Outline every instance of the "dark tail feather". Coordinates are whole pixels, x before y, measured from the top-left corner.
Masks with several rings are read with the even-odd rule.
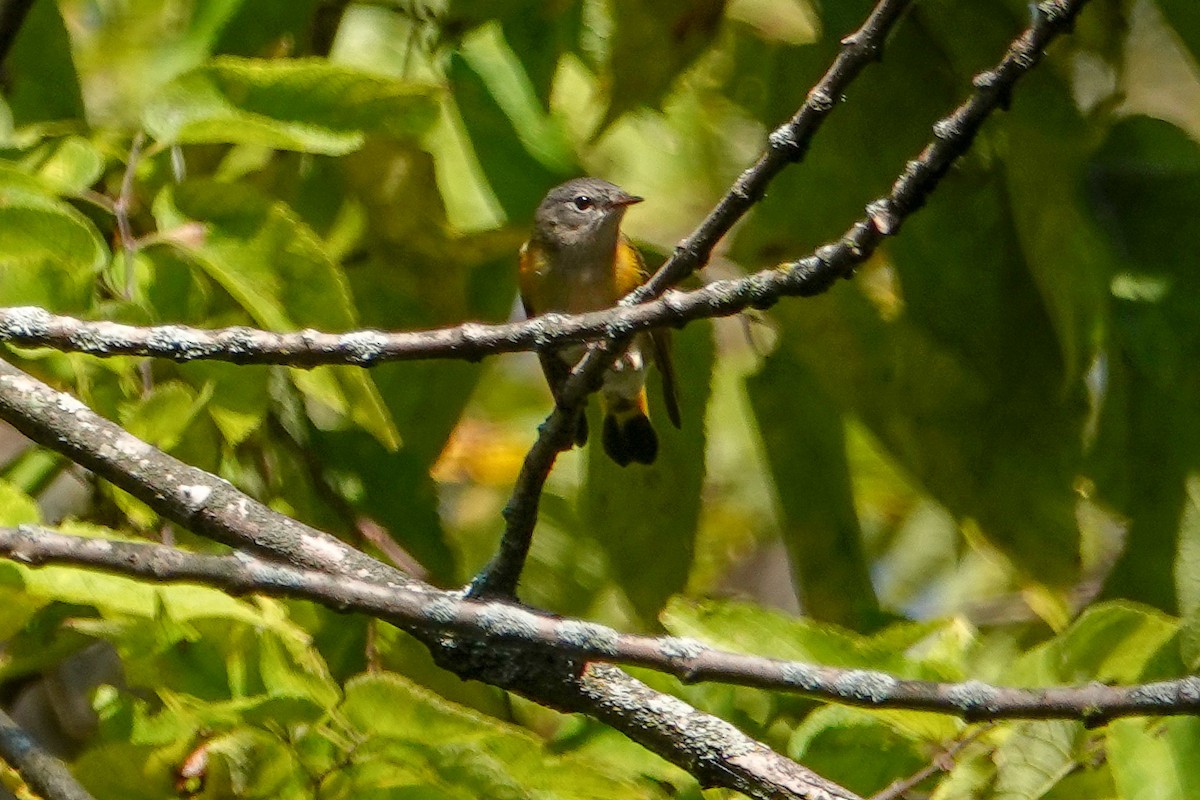
[[[654,354],[654,358],[662,379],[662,387],[665,406],[669,419],[676,428],[681,428],[681,417],[679,405],[679,390],[677,377],[673,365],[671,354],[671,346],[670,331],[666,329],[659,329],[651,332],[651,338]]]
[[[605,414],[602,441],[605,452],[619,465],[623,467],[635,462],[648,465],[655,461],[658,450],[658,439],[649,419],[643,412],[622,418],[612,414]]]
[[[589,429],[586,414],[581,410],[577,416],[577,420],[574,440],[576,447],[583,447],[587,442],[589,434]]]

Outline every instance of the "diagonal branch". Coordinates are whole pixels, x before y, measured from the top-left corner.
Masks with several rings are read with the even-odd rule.
[[[0,360],[0,417],[31,439],[69,457],[145,503],[161,515],[211,539],[235,547],[314,569],[342,569],[389,584],[403,585],[408,577],[351,547],[332,536],[272,510],[235,489],[229,482],[169,456],[92,411],[72,396],[58,392],[6,362]]]
[[[987,724],[956,740],[935,756],[932,762],[906,778],[895,781],[889,786],[872,796],[869,800],[902,800],[908,792],[939,772],[949,772],[954,768],[956,759],[963,751],[995,727]]]
[[[1193,715],[1200,712],[1200,677],[1131,686],[1084,685],[1031,689],[995,686],[976,681],[949,683],[902,679],[878,671],[829,667],[718,650],[696,640],[626,634],[595,623],[543,614],[498,601],[482,601],[430,587],[389,588],[370,581],[291,566],[243,555],[219,556],[189,553],[169,546],[66,535],[31,526],[0,528],[0,557],[31,565],[71,564],[154,581],[197,582],[237,594],[256,593],[309,600],[340,611],[362,613],[389,622],[423,640],[450,635],[482,652],[505,650],[532,664],[553,655],[581,662],[599,661],[644,667],[672,675],[686,682],[717,682],[799,694],[831,702],[864,707],[931,711],[958,716],[970,721],[1010,719],[1076,719],[1095,727],[1118,717],[1141,715]]]
[[[752,167],[743,172],[730,190],[693,233],[678,245],[674,254],[647,282],[622,302],[627,305],[644,302],[658,296],[706,264],[714,247],[750,208],[763,197],[770,181],[789,164],[800,161],[805,154],[817,129],[842,98],[844,92],[867,64],[881,59],[884,41],[893,26],[910,4],[912,0],[879,0],[861,27],[841,40],[842,49],[828,70],[809,92],[804,103],[792,118],[772,132],[768,138],[769,147]]]
[[[0,709],[0,759],[16,770],[28,787],[42,797],[58,800],[93,800],[92,796],[77,782],[63,763],[43,750],[12,718]]]
[[[1007,106],[1016,82],[1041,61],[1046,47],[1059,34],[1069,29],[1086,0],[1046,0],[1032,8],[1033,22],[1011,45],[999,65],[974,77],[975,93],[953,112],[933,125],[933,138],[914,160],[909,161],[888,194],[867,205],[865,217],[853,225],[838,242],[820,247],[813,255],[736,283],[748,305],[765,308],[784,295],[810,296],[827,290],[838,277],[851,278],[854,268],[868,259],[886,236],[896,235],[906,217],[920,208],[957,158],[968,150],[984,121],[994,110]],[[631,333],[619,330],[593,346],[558,393],[556,408],[539,429],[539,437],[527,455],[505,512],[506,528],[497,554],[470,585],[471,594],[513,597],[532,539],[543,486],[559,454],[571,446],[573,419],[589,393],[597,388],[603,372],[628,343]],[[675,271],[672,258],[647,285],[661,288],[660,275]],[[650,296],[639,289],[621,301],[625,306]]]
[[[436,621],[439,597],[459,597],[440,591],[344,545],[334,538],[266,508],[222,480],[172,458],[97,415],[73,397],[55,390],[0,360],[0,417],[38,442],[69,457],[141,499],[165,517],[200,534],[243,550],[231,559],[254,559],[253,563],[306,570],[335,585],[362,585],[383,596],[403,596],[405,589],[425,598],[423,616]],[[586,668],[582,659],[543,649],[540,658],[530,658],[527,650],[477,646],[438,634],[419,636],[441,666],[458,674],[522,694],[535,702],[596,717],[709,785],[731,788],[763,800],[857,800],[856,795],[829,782],[729,725],[668,695],[657,693],[616,668]],[[650,726],[653,708],[672,711]],[[263,554],[265,561],[247,553]]]

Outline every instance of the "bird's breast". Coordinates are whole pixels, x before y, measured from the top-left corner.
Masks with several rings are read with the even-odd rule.
[[[609,308],[617,302],[612,256],[596,258],[588,254],[571,253],[569,248],[545,259],[540,282],[538,312],[555,311],[565,313],[581,313]]]

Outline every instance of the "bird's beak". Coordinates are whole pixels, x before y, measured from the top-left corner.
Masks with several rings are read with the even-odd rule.
[[[610,201],[610,207],[615,208],[621,208],[642,202],[644,198],[638,196],[634,196],[622,193]]]

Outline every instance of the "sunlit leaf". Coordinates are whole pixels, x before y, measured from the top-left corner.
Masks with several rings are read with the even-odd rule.
[[[80,136],[70,136],[59,139],[49,140],[36,148],[22,160],[22,165],[47,183],[65,194],[77,194],[91,187],[102,175],[105,165],[105,157],[92,142]]]
[[[1076,767],[1079,760],[1076,750],[1083,729],[1080,723],[1068,721],[1034,721],[1018,723],[996,750],[997,777],[995,788],[997,795],[1022,800],[1034,800],[1043,796]]]
[[[179,442],[196,415],[202,410],[207,398],[198,394],[182,383],[173,382],[156,386],[125,409],[121,420],[126,429],[139,438],[165,450],[172,450]]]
[[[327,331],[350,330],[356,323],[356,312],[342,268],[330,258],[319,238],[284,203],[269,200],[248,186],[195,181],[161,193],[154,206],[161,227],[171,228],[190,222],[200,222],[206,227],[202,242],[187,251],[211,278],[227,290],[259,326],[282,331],[311,327]],[[359,369],[326,367],[311,371],[295,373],[296,384],[312,398],[363,426],[390,448],[398,445],[398,433],[369,376]]]
[[[36,192],[41,183],[32,178],[25,180],[17,178],[18,173],[0,170],[0,227],[6,232],[0,247],[0,291],[8,305],[36,305],[62,312],[78,311],[86,307],[94,277],[107,260],[109,252],[98,232],[89,220],[70,205]]]
[[[787,615],[750,604],[727,601],[690,601],[674,597],[660,616],[660,621],[671,634],[702,639],[720,648],[780,658],[812,662],[824,665],[885,670],[898,674],[933,676],[937,671],[928,671],[919,657],[909,658],[905,651],[923,641],[938,629],[933,623],[897,625],[882,631],[874,637],[863,636],[835,626]]]
[[[1193,717],[1173,717],[1159,720],[1124,719],[1111,722],[1106,729],[1109,748],[1109,761],[1121,800],[1182,800],[1192,797],[1200,779],[1200,721]]]
[[[430,779],[487,796],[548,792],[564,800],[583,800],[587,798],[658,798],[667,794],[650,782],[644,782],[611,764],[604,767],[577,756],[549,754],[543,743],[525,731],[448,702],[412,684],[395,674],[365,675],[349,683],[339,711],[354,730],[371,738],[375,745],[358,759],[362,765],[392,772],[403,766],[408,774],[400,785],[416,783],[410,769],[423,763]]]
[[[480,168],[505,215],[512,221],[531,219],[533,211],[547,189],[568,177],[575,171],[573,157],[563,151],[562,137],[540,108],[527,80],[497,34],[479,34],[472,59],[456,54],[451,57],[449,76],[454,90],[455,106]]]
[[[0,525],[7,526],[15,526],[27,523],[41,523],[41,512],[35,500],[7,480],[0,480]]]
[[[433,123],[436,113],[435,92],[430,87],[410,84],[318,60],[260,61],[222,57],[175,80],[163,89],[144,111],[143,125],[158,140],[171,143],[240,143],[339,156],[360,148],[369,133],[410,138],[423,132]]]
[[[1093,605],[1087,609],[1069,629],[1054,639],[1032,650],[1011,666],[1011,679],[1024,684],[1082,683],[1091,680],[1106,682],[1130,683],[1138,679],[1145,665],[1159,647],[1168,641],[1178,631],[1178,622],[1153,609],[1120,602]]]
[[[896,731],[862,710],[838,706],[826,706],[809,715],[794,732],[788,744],[788,754],[824,777],[864,796],[870,795],[889,785],[896,776],[912,774],[923,766],[926,759],[917,743],[895,735]],[[865,751],[873,754],[867,761],[860,756]]]

